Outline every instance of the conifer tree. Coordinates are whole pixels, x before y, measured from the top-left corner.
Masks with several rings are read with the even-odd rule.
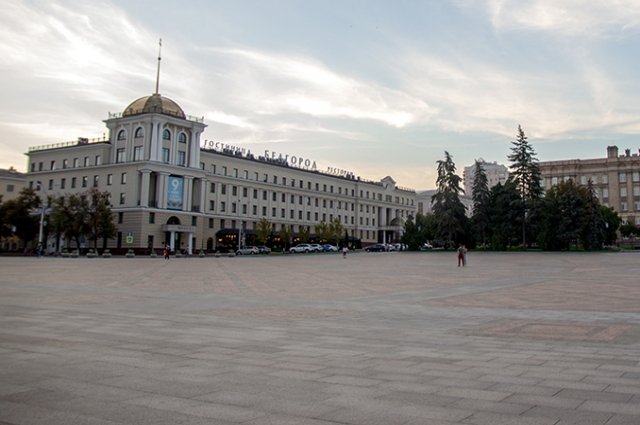
[[[476,160],[474,164],[474,180],[472,188],[473,212],[472,221],[474,229],[476,233],[476,240],[480,241],[484,246],[487,242],[486,237],[489,224],[489,206],[490,194],[487,176],[483,166],[483,162]]]
[[[456,174],[456,167],[450,154],[445,150],[445,160],[437,160],[437,192],[432,196],[433,213],[436,219],[439,236],[445,240],[448,245],[457,244],[461,242],[464,236],[464,230],[466,226],[466,222],[465,207],[460,200],[459,195],[465,191],[460,186],[462,178]]]

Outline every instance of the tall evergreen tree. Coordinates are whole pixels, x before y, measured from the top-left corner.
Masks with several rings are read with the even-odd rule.
[[[527,212],[531,209],[535,207],[535,203],[539,200],[543,192],[541,185],[541,174],[535,152],[532,146],[530,145],[524,132],[520,126],[518,126],[518,134],[516,140],[512,141],[511,154],[507,157],[512,163],[510,166],[510,180],[514,182],[520,195],[522,206],[522,215],[520,218],[522,229],[522,243],[524,249],[527,245],[526,241],[527,225]]]
[[[445,240],[448,245],[455,246],[463,240],[467,221],[465,213],[466,208],[460,200],[460,194],[465,192],[461,187],[461,177],[456,174],[456,167],[450,154],[445,150],[445,159],[437,161],[437,191],[432,197],[432,208],[437,224],[439,237]]]
[[[496,184],[490,191],[490,197],[488,210],[489,222],[489,238],[492,249],[503,250],[514,245],[518,238],[519,229],[518,218],[521,217],[521,209],[522,203],[519,194],[515,185],[512,181],[508,181],[504,184]]]
[[[487,176],[483,166],[483,162],[476,160],[474,164],[474,180],[472,188],[473,211],[472,222],[474,230],[476,234],[476,240],[481,242],[484,246],[487,242],[487,233],[490,220],[488,208],[489,208],[490,193]]]

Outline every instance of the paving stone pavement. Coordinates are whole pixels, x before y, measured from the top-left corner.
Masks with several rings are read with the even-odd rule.
[[[125,259],[0,258],[0,425],[214,424],[493,425],[640,425],[640,253],[469,253],[469,266],[458,268],[454,253],[350,253],[347,259],[331,254],[223,258]]]

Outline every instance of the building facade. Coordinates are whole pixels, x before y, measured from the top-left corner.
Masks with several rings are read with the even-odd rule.
[[[616,210],[624,222],[640,225],[640,152],[632,153],[630,149],[626,149],[624,154],[620,155],[617,146],[608,146],[606,158],[588,159],[577,159],[540,162],[539,166],[543,180],[542,184],[546,190],[561,182],[571,180],[580,185],[587,185],[591,181],[597,197],[603,205],[611,207]]]
[[[364,244],[396,241],[400,238],[404,221],[415,209],[415,191],[397,187],[391,176],[378,181],[365,180],[341,170],[318,171],[314,161],[267,151],[259,155],[237,147],[201,140],[205,125],[202,118],[187,116],[176,102],[156,93],[136,100],[119,113],[111,115],[104,121],[110,133],[105,139],[95,140],[82,139],[62,144],[31,147],[28,152],[27,185],[40,188],[47,196],[63,196],[68,193],[79,193],[93,188],[109,192],[118,233],[107,245],[111,249],[159,250],[167,244],[175,251],[218,250],[222,242],[243,243],[263,217],[270,221],[275,234],[286,226],[296,235],[303,232],[313,235],[315,224],[339,219],[350,237],[358,239]],[[60,249],[48,241],[48,250]]]
[[[481,158],[477,161],[481,163],[487,177],[488,187],[491,188],[500,183],[505,184],[509,177],[509,172],[507,167],[494,161],[490,163]],[[463,169],[463,178],[465,194],[470,197],[472,194],[472,190],[475,179],[476,163]]]
[[[26,176],[12,167],[8,169],[0,169],[0,199],[4,202],[17,198],[21,191],[26,185]]]

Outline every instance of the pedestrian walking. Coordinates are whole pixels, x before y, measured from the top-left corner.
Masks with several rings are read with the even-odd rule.
[[[463,266],[465,266],[466,259],[465,258],[465,252],[466,250],[464,245],[462,244],[460,244],[457,251],[458,255],[458,267]]]
[[[163,253],[165,259],[168,260],[170,259],[170,252],[168,247],[165,247]]]
[[[345,260],[348,252],[348,248],[345,244],[342,248],[343,257]]]

